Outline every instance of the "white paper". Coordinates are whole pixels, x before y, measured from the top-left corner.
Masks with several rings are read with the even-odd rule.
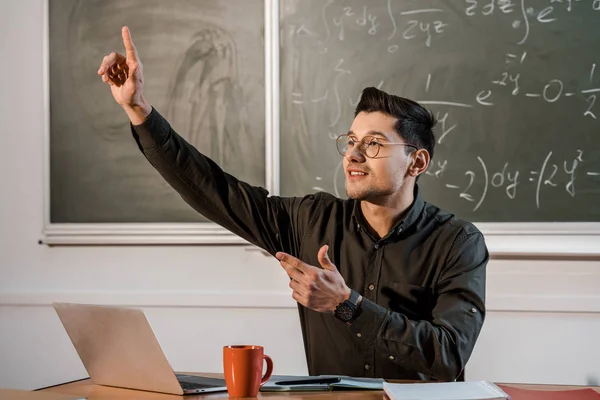
[[[384,389],[386,393],[391,400],[475,400],[508,399],[507,394],[498,387],[492,383],[484,381],[469,381],[467,382],[418,383],[410,384],[404,384],[384,383]]]

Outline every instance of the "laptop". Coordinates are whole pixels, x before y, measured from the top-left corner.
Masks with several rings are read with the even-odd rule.
[[[109,306],[90,305],[67,303],[52,303],[85,368],[94,384],[181,395],[227,391],[224,379],[214,378],[174,373],[142,310],[138,309]]]

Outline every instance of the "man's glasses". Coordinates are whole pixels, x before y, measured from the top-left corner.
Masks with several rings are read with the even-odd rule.
[[[386,147],[390,145],[400,145],[412,147],[417,151],[418,147],[412,144],[404,143],[383,143],[373,136],[365,136],[362,140],[358,141],[356,137],[345,134],[339,135],[336,140],[336,146],[340,155],[344,156],[356,146],[358,146],[359,150],[368,158],[376,158],[378,155],[382,147]]]

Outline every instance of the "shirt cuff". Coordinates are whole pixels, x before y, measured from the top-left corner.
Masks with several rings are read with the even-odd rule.
[[[138,145],[142,149],[147,149],[156,147],[162,145],[166,140],[170,131],[170,125],[153,106],[151,112],[143,123],[139,125],[134,125],[130,123],[132,133]]]
[[[384,323],[389,316],[389,312],[383,307],[363,297],[361,304],[361,314],[350,324],[349,328],[357,337],[362,339],[367,346],[373,346],[376,344],[378,335]]]

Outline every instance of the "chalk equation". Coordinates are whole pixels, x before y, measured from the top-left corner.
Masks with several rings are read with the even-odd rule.
[[[571,197],[577,197],[576,182],[583,182],[587,180],[594,180],[590,182],[585,182],[587,187],[595,186],[600,190],[600,168],[586,169],[582,149],[577,149],[573,158],[569,160],[557,160],[553,151],[549,151],[543,160],[539,160],[538,166],[534,168],[516,168],[507,161],[499,168],[491,168],[480,155],[475,157],[480,168],[466,170],[460,178],[450,178],[446,175],[451,163],[448,159],[433,161],[425,173],[430,178],[441,182],[445,188],[455,192],[458,198],[473,204],[472,211],[476,211],[481,207],[492,190],[499,189],[508,200],[515,200],[518,196],[519,188],[525,185],[534,185],[534,202],[537,209],[541,208],[541,194],[543,189],[547,187],[565,191]],[[336,167],[333,179],[334,194],[340,198],[341,193],[339,188],[344,182],[343,162],[341,160]],[[316,191],[327,191],[321,184],[325,181],[323,176],[316,176],[315,180],[320,184],[311,188]],[[475,193],[474,187],[484,187],[480,192]]]
[[[481,156],[475,156],[480,166],[480,170],[466,170],[460,182],[444,182],[445,187],[454,191],[460,199],[473,203],[472,211],[476,211],[481,207],[492,188],[502,189],[507,199],[512,200],[517,199],[518,189],[521,185],[535,184],[535,206],[539,209],[541,205],[541,192],[543,188],[548,187],[563,189],[572,197],[576,197],[576,179],[582,180],[587,178],[596,179],[596,183],[600,188],[600,170],[586,170],[581,167],[584,163],[583,150],[577,149],[575,157],[571,160],[553,160],[553,151],[549,151],[544,159],[540,161],[538,168],[522,170],[512,167],[510,162],[505,162],[500,169],[494,170],[489,167]],[[439,180],[445,180],[444,174],[448,167],[448,160],[444,159],[433,164],[425,174]],[[483,190],[477,194],[472,191],[474,183],[482,183]]]
[[[394,1],[386,0],[385,14],[380,11],[381,7],[377,2],[355,6],[344,6],[332,16],[329,10],[335,0],[328,0],[323,3],[321,11],[323,26],[317,30],[325,33],[321,35],[304,25],[300,25],[295,32],[299,35],[318,37],[322,45],[321,52],[328,52],[325,44],[333,35],[340,41],[347,40],[347,32],[359,30],[370,36],[380,36],[386,39],[388,52],[394,54],[401,46],[400,41],[416,41],[430,49],[437,38],[452,30],[447,10],[437,7],[410,7],[408,1],[403,10],[393,10]],[[553,23],[560,20],[560,11],[571,13],[576,7],[583,7],[590,12],[600,12],[600,0],[549,0],[549,4],[536,9],[530,3],[538,5],[540,1],[514,0],[464,0],[462,13],[466,18],[481,17],[490,17],[500,14],[513,17],[509,28],[522,31],[522,37],[516,42],[519,46],[527,41],[534,23],[539,25]]]
[[[491,85],[497,86],[501,92],[507,92],[514,96],[524,96],[528,98],[538,98],[547,103],[553,103],[558,101],[562,98],[571,97],[581,95],[585,97],[586,106],[582,112],[583,116],[597,119],[595,107],[597,98],[597,93],[600,93],[600,83],[594,86],[594,78],[596,67],[596,63],[592,63],[589,72],[589,78],[588,87],[584,88],[570,87],[565,86],[564,79],[553,78],[548,80],[542,87],[531,87],[530,84],[528,90],[524,89],[523,81],[521,78],[521,71],[515,70],[503,71],[497,78],[491,81]],[[477,103],[484,106],[494,106],[493,89],[483,89],[476,96]],[[506,64],[512,64],[518,57],[514,54],[508,53],[506,56]],[[523,64],[528,52],[524,52],[519,58],[519,65]]]
[[[348,39],[347,31],[361,32],[365,35],[376,37],[379,43],[383,40],[387,45],[387,53],[394,53],[401,48],[399,43],[388,44],[399,38],[411,40],[421,37],[426,48],[431,47],[433,38],[446,32],[451,22],[435,17],[446,15],[447,11],[441,8],[415,8],[403,10],[392,10],[392,0],[385,0],[386,15],[381,15],[381,7],[367,5],[355,6],[344,6],[336,13],[328,12],[329,8],[337,2],[328,0],[323,3],[321,13],[322,28],[308,28],[302,24],[295,29],[295,36],[313,38],[320,46],[319,53],[326,55],[332,40],[342,42]],[[504,99],[508,96],[522,96],[551,103],[570,97],[583,97],[585,103],[581,111],[581,116],[598,119],[598,94],[600,90],[600,81],[594,81],[597,62],[592,62],[587,71],[570,71],[570,76],[554,77],[537,86],[533,85],[525,69],[528,53],[526,49],[519,54],[508,51],[504,56],[504,70],[490,77],[489,87],[477,89],[472,98],[465,98],[460,101],[445,99],[419,99],[420,104],[471,108],[475,106],[494,106],[499,99]],[[464,14],[467,18],[478,17],[491,17],[496,14],[519,14],[521,19],[514,19],[512,27],[527,26],[525,34],[518,44],[524,44],[529,34],[529,18],[541,24],[560,23],[560,11],[569,13],[578,7],[586,7],[591,11],[598,11],[598,24],[600,24],[600,0],[546,0],[549,4],[537,9],[529,6],[526,0],[464,0]],[[298,91],[293,92],[291,102],[300,105],[306,103],[334,103],[334,113],[328,124],[332,128],[339,122],[345,105],[356,106],[358,100],[353,98],[343,99],[339,87],[357,79],[353,72],[352,63],[344,58],[338,58],[326,72],[334,76],[321,91],[307,95]],[[578,77],[586,77],[587,87],[572,87],[573,74]],[[429,91],[432,75],[428,74],[425,93]],[[384,85],[385,79],[381,79],[376,87],[380,88]],[[529,74],[536,71],[529,69]]]
[[[600,219],[600,212],[582,207],[600,200],[600,52],[600,0],[425,0],[403,1],[381,0],[283,0],[291,10],[282,21],[282,75],[290,78],[280,97],[286,106],[282,114],[282,143],[300,151],[302,159],[314,160],[301,177],[290,169],[289,179],[306,190],[327,191],[343,198],[345,177],[342,165],[331,142],[348,128],[364,87],[372,86],[416,101],[432,111],[438,122],[435,129],[436,147],[433,161],[420,182],[433,196],[432,201],[448,208],[456,207],[484,220],[494,221],[497,208],[508,204],[516,219],[531,211],[533,218],[571,217]],[[576,211],[562,211],[562,200],[576,207]],[[545,150],[541,154],[532,147],[541,145]],[[284,192],[286,176],[282,175]]]
[[[534,21],[540,24],[544,24],[551,23],[558,20],[557,11],[561,8],[571,13],[575,7],[582,7],[587,6],[588,11],[600,11],[600,0],[587,1],[575,0],[550,0],[550,4],[538,10],[533,7],[528,6],[529,2],[522,0],[513,1],[509,0],[465,0],[468,5],[465,11],[465,15],[469,17],[479,16],[491,16],[500,13],[509,15],[514,13],[519,15],[511,23],[512,28],[517,29],[523,29],[523,37],[517,44],[521,45],[526,42],[529,36],[531,27],[530,21]]]

